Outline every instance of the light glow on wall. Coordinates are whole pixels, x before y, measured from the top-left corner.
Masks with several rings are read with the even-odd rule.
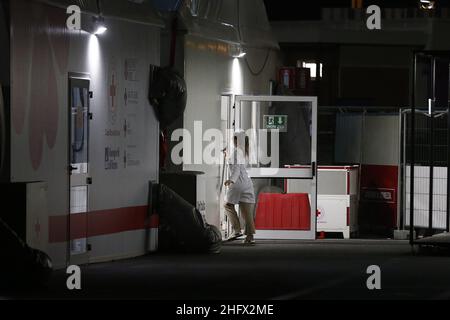
[[[88,66],[91,74],[98,74],[98,70],[100,67],[100,47],[98,37],[94,35],[90,35],[89,37],[88,50]]]
[[[243,94],[243,79],[242,70],[241,66],[240,61],[237,57],[233,59],[232,68],[232,93],[236,95],[240,95]]]

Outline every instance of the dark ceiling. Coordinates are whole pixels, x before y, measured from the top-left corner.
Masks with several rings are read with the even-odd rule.
[[[352,4],[352,0],[271,0],[264,0],[268,14],[269,19],[273,21],[288,20],[294,21],[297,20],[319,20],[321,15],[321,8],[328,7],[326,8],[332,7],[351,8]],[[373,4],[378,5],[382,8],[418,8],[419,4],[419,0],[362,0],[365,7]],[[450,0],[435,0],[436,7],[450,7]]]

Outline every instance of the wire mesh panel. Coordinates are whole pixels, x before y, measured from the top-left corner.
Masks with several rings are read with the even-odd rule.
[[[447,152],[447,113],[438,113],[434,114],[433,135],[433,141],[431,138],[431,121],[432,117],[428,114],[421,112],[416,114],[415,137],[415,149],[414,164],[429,166],[431,159],[436,167],[445,167],[448,165]],[[411,114],[409,111],[406,115],[406,120],[407,124],[406,131],[407,136],[406,141],[406,152],[405,156],[407,164],[411,163]]]
[[[448,112],[436,112],[432,115],[424,111],[420,111],[415,114],[414,159],[414,227],[438,230],[445,230],[447,227],[447,199],[448,136]],[[410,226],[411,192],[411,159],[412,153],[411,138],[411,112],[408,111],[403,114],[404,153],[403,157],[404,161],[404,174],[405,206],[405,225]]]

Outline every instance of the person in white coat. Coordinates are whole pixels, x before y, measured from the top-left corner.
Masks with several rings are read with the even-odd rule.
[[[230,239],[236,239],[242,236],[240,220],[234,206],[239,205],[240,211],[245,223],[245,233],[246,237],[243,244],[254,245],[255,243],[254,239],[255,229],[254,219],[252,210],[255,203],[255,195],[252,181],[249,176],[247,171],[247,167],[249,152],[249,141],[244,132],[238,131],[234,135],[234,150],[229,159],[228,157],[229,179],[224,183],[227,188],[225,196],[225,209],[232,225],[234,233]],[[245,148],[240,147],[244,145],[245,139]]]

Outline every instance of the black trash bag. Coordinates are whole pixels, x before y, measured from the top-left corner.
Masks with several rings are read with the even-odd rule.
[[[222,241],[222,237],[219,229],[206,223],[198,210],[185,200],[165,185],[160,185],[157,209],[160,218],[159,239],[159,250],[162,251],[194,253],[216,253],[220,252]]]
[[[222,235],[219,229],[215,226],[207,224],[206,226],[205,235],[206,236],[208,245],[206,249],[209,253],[219,253],[221,249],[222,243]]]
[[[48,255],[41,251],[29,247],[4,221],[0,219],[0,241],[3,249],[0,253],[2,257],[0,265],[0,287],[21,286],[29,286],[33,287],[47,284],[51,276],[53,269],[51,260]]]
[[[180,116],[182,116],[185,110],[187,101],[187,90],[185,81],[181,75],[170,67],[163,68],[157,68],[152,72],[149,93],[149,101],[153,105],[162,130],[173,124]]]

